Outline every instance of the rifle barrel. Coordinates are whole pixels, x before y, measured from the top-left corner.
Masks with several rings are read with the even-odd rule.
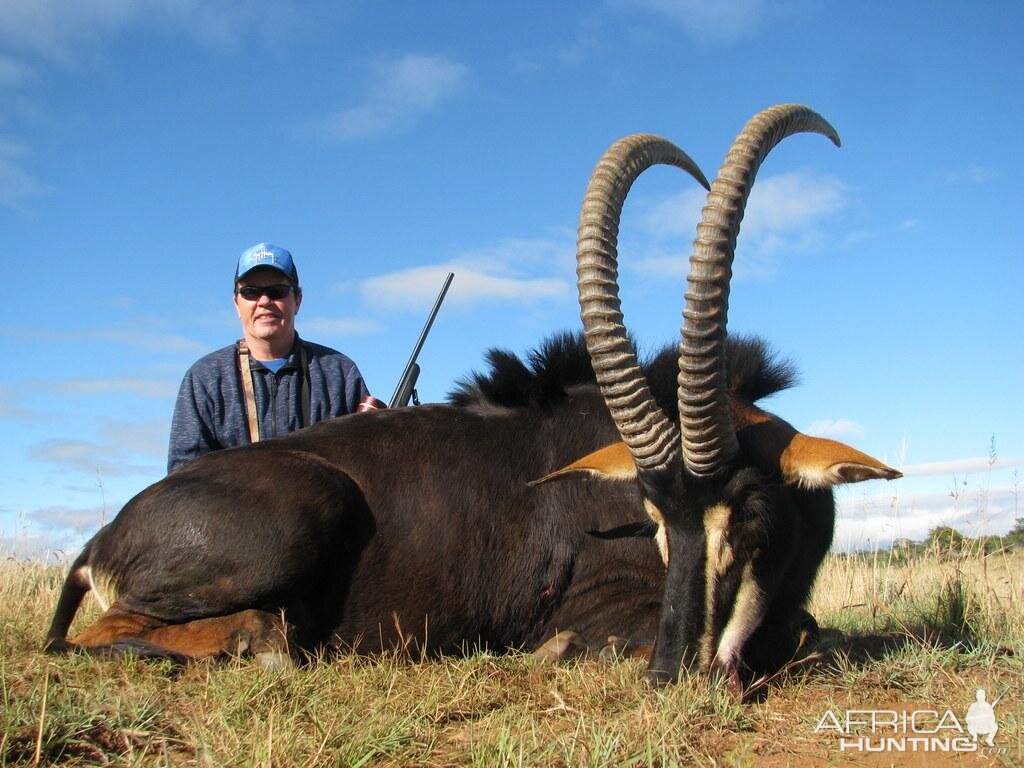
[[[449,272],[440,291],[408,361],[390,402],[388,408],[405,406],[413,389],[405,384],[413,372],[417,359],[454,277],[454,273]],[[404,394],[406,402],[399,402]],[[404,393],[403,390],[409,390]]]

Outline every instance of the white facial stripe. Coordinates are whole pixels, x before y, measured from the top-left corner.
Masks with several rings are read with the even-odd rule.
[[[657,524],[658,528],[655,539],[664,564],[667,568],[669,560],[669,552],[667,536],[663,515],[657,507],[649,500],[644,498],[644,506],[646,511],[651,520]]]
[[[707,562],[707,568],[719,577],[725,574],[733,562],[733,553],[728,541],[728,526],[731,510],[723,504],[718,504],[705,511],[704,516],[704,524],[706,536]]]
[[[728,667],[736,662],[745,643],[761,623],[767,610],[768,602],[765,594],[753,577],[752,565],[748,562],[744,567],[740,585],[736,597],[731,617],[722,634],[716,656],[717,660]]]
[[[719,579],[733,562],[733,554],[728,542],[727,532],[730,510],[727,506],[720,504],[707,509],[704,514],[704,523],[706,539],[705,584],[705,625],[701,647],[700,658],[701,667],[706,670],[710,664],[714,649],[714,608]]]

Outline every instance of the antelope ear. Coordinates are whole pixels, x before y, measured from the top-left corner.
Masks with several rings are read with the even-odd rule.
[[[579,473],[584,473],[604,479],[616,481],[625,481],[634,480],[637,475],[637,469],[628,448],[624,442],[618,442],[589,454],[566,466],[529,483],[532,486]]]
[[[808,488],[825,488],[840,484],[857,482],[873,479],[894,479],[902,477],[902,473],[863,453],[843,443],[825,438],[811,437],[796,431],[780,455],[779,466],[786,483]]]

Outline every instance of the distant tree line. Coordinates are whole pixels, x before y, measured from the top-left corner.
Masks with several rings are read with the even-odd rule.
[[[894,557],[901,559],[909,559],[927,555],[936,556],[943,559],[954,559],[973,555],[1024,550],[1024,518],[1016,518],[1014,529],[1002,536],[985,536],[974,538],[966,536],[950,526],[940,526],[931,530],[924,541],[917,542],[906,539],[897,539],[892,542],[891,552]]]

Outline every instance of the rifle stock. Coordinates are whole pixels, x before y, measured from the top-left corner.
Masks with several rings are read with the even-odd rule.
[[[400,407],[405,407],[415,392],[415,387],[420,371],[420,367],[418,363],[414,363],[403,376],[392,398],[389,408]]]

